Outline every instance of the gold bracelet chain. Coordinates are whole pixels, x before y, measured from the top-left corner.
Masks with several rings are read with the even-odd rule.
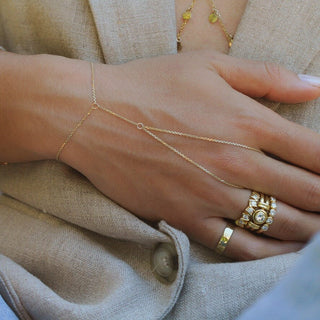
[[[147,126],[140,122],[136,122],[129,119],[113,111],[98,104],[96,96],[94,66],[92,62],[91,64],[92,103],[89,110],[71,131],[62,145],[59,149],[55,159],[59,161],[62,152],[68,143],[76,132],[81,126],[87,118],[91,115],[94,110],[99,109],[116,117],[130,124],[134,125],[138,129],[143,131],[160,143],[169,149],[188,162],[220,182],[231,187],[242,189],[243,187],[228,182],[218,176],[211,171],[207,169],[203,166],[190,158],[163,140],[161,138],[151,131],[165,133],[184,137],[222,144],[243,148],[255,152],[264,153],[258,149],[251,147],[242,144],[213,138],[205,137],[169,130],[163,129]]]
[[[208,18],[208,19],[211,24],[216,24],[214,23],[218,22],[228,42],[229,49],[232,45],[233,41],[233,35],[229,32],[228,32],[226,27],[224,23],[220,12],[216,7],[213,0],[209,0],[210,2],[211,8],[211,12]],[[187,24],[190,20],[192,16],[192,11],[197,0],[193,0],[189,7],[182,13],[182,23],[177,33],[177,50],[181,52],[182,46],[182,41],[181,36]]]

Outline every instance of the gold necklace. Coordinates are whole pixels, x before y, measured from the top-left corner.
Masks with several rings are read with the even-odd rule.
[[[214,0],[210,0],[211,8],[211,12],[208,18],[208,19],[211,24],[216,24],[214,23],[218,22],[228,42],[229,49],[232,45],[233,41],[233,35],[229,32],[228,32],[226,27],[222,19],[220,12],[216,7],[213,1]],[[182,13],[182,23],[177,33],[177,51],[181,51],[182,47],[182,43],[181,36],[187,24],[190,20],[192,16],[192,11],[194,7],[196,0],[193,0],[189,7]]]

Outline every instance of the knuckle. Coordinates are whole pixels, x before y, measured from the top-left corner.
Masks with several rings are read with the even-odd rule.
[[[214,216],[218,215],[217,209],[222,208],[226,200],[226,195],[222,192],[221,188],[216,188],[217,184],[212,182],[210,178],[210,183],[206,184],[206,183],[199,187],[196,195],[198,199],[200,199],[201,203],[205,205],[206,207],[211,209],[210,216],[214,215]]]
[[[237,171],[243,167],[243,162],[241,158],[237,152],[233,151],[228,151],[226,150],[222,152],[215,155],[213,160],[217,168],[222,171],[227,171],[230,173],[234,173],[234,171]]]
[[[278,127],[276,129],[272,128],[270,131],[271,126],[267,127],[266,128],[265,135],[267,138],[270,145],[276,145],[280,143],[285,143],[291,138],[288,132],[283,129]]]
[[[228,179],[229,181],[233,181],[239,183],[240,180],[243,185],[251,180],[252,173],[255,171],[256,165],[254,159],[254,155],[247,152],[238,148],[233,148],[233,150],[227,151],[220,155],[217,160],[216,167],[221,177]]]
[[[291,183],[291,180],[288,180],[288,176],[286,172],[283,170],[282,169],[282,163],[280,163],[280,161],[273,163],[272,169],[274,169],[274,171],[269,173],[272,179],[274,181],[272,182],[276,181],[276,183],[273,183],[274,194],[279,194],[283,191],[281,190],[286,190],[288,187],[288,183]]]
[[[306,189],[305,193],[306,201],[306,205],[307,209],[312,210],[318,210],[320,206],[320,183],[318,182],[317,182],[310,184]]]
[[[245,168],[242,158],[240,156],[236,156],[230,152],[226,152],[226,153],[216,155],[213,161],[214,163],[211,167],[215,168],[213,172],[218,176],[224,180],[229,181],[235,181],[238,176],[244,172]]]
[[[244,109],[238,112],[236,117],[233,118],[231,124],[241,132],[243,132],[252,140],[260,140],[265,137],[273,134],[272,125],[273,120],[271,114],[267,114],[259,108]]]
[[[268,77],[270,81],[281,78],[282,71],[282,67],[278,64],[271,62],[265,61],[267,62],[263,62],[263,64],[265,71],[266,76]]]
[[[246,261],[257,260],[261,258],[262,258],[261,252],[263,252],[263,250],[261,250],[261,248],[259,244],[252,242],[250,242],[246,248],[242,251],[240,253],[240,260]]]

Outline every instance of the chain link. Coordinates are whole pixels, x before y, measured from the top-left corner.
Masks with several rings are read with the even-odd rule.
[[[180,136],[188,138],[201,140],[215,143],[224,144],[232,146],[237,147],[256,152],[264,153],[258,149],[254,148],[238,143],[212,138],[199,136],[191,134],[148,126],[146,126],[142,123],[133,121],[111,110],[100,105],[97,101],[96,94],[95,81],[94,66],[91,62],[91,79],[92,89],[91,87],[92,103],[90,109],[76,125],[71,131],[62,145],[59,149],[55,159],[59,161],[62,152],[68,143],[76,132],[82,125],[85,121],[93,112],[95,110],[99,109],[124,121],[132,125],[136,126],[136,128],[143,131],[167,148],[172,151],[179,156],[189,163],[201,170],[205,173],[209,175],[218,181],[228,186],[241,189],[244,187],[239,186],[226,181],[218,176],[214,173],[195,161],[190,158],[174,147],[162,139],[153,132],[157,132]]]
[[[226,27],[221,16],[220,12],[216,7],[213,1],[214,0],[208,0],[210,1],[211,9],[211,14],[209,15],[209,19],[210,23],[214,24],[217,20],[228,42],[229,49],[232,45],[233,41],[233,35],[229,32],[228,32]],[[196,0],[193,0],[191,4],[182,14],[182,23],[177,33],[177,50],[181,52],[182,46],[182,41],[181,37],[187,24],[190,20],[192,16],[192,11],[194,7]],[[217,19],[211,20],[210,19],[210,15],[215,15]]]
[[[212,13],[215,13],[217,15],[218,19],[218,21],[223,32],[228,42],[229,48],[232,46],[233,40],[233,35],[227,31],[227,29],[224,23],[220,12],[216,7],[213,0],[209,0],[211,1],[212,9]]]

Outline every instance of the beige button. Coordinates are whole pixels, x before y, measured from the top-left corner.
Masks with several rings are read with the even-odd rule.
[[[176,277],[178,268],[178,257],[175,248],[172,244],[168,243],[160,243],[155,249],[151,258],[152,270],[159,281],[163,282],[170,283],[174,281]]]

